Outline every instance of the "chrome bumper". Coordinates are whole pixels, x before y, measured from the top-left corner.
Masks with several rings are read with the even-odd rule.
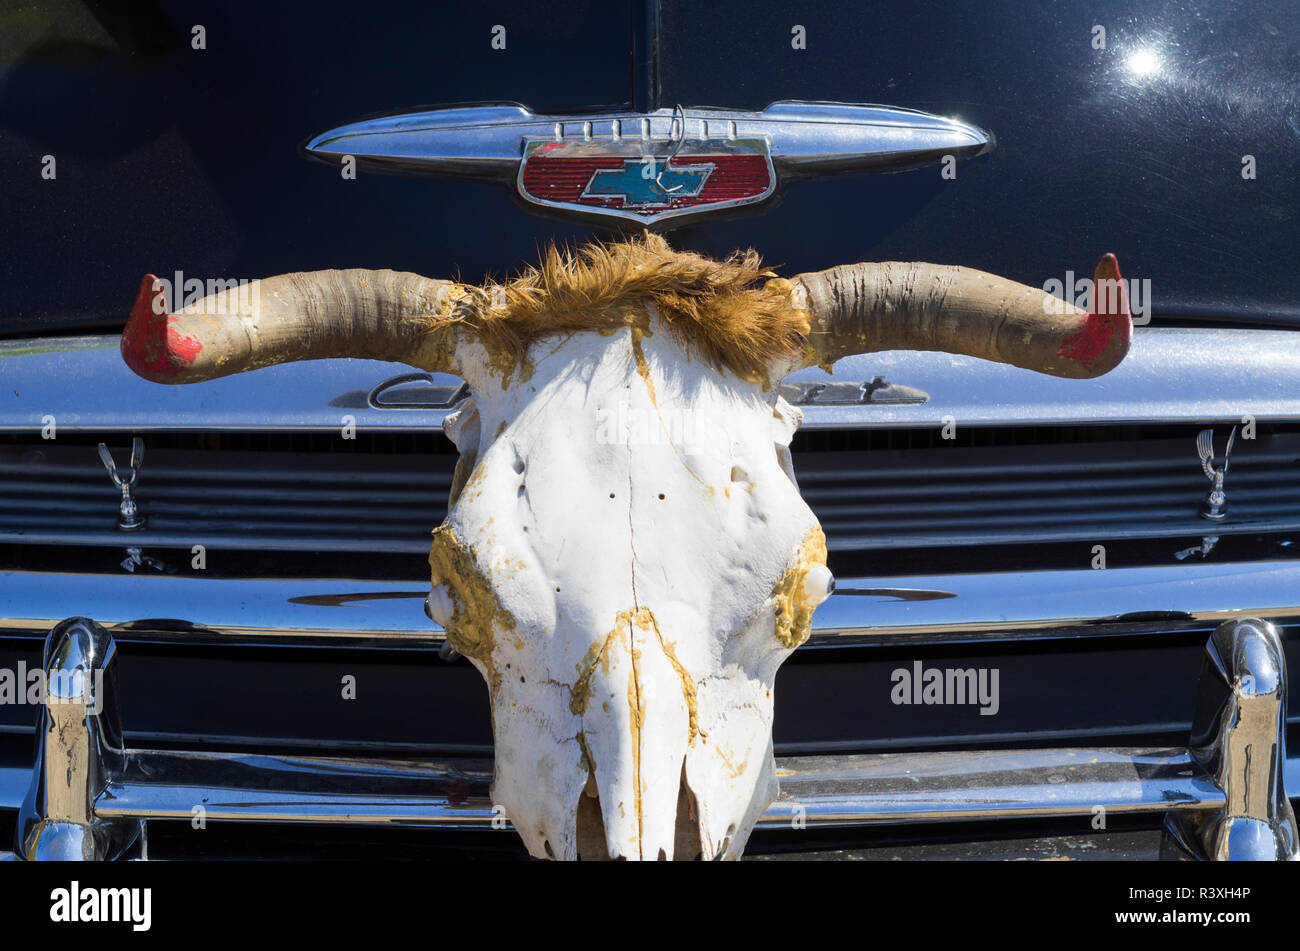
[[[778,760],[782,794],[759,821],[766,828],[1076,816],[1093,824],[1106,814],[1151,813],[1163,815],[1170,840],[1192,857],[1220,859],[1296,859],[1296,822],[1285,790],[1287,773],[1300,768],[1285,759],[1285,663],[1276,627],[1254,618],[1222,622],[1207,643],[1191,739],[1187,749],[1076,749],[788,757]],[[0,805],[19,809],[16,855],[30,859],[112,859],[146,836],[148,820],[184,819],[505,828],[508,824],[488,799],[491,764],[481,761],[427,762],[124,749],[115,685],[116,653],[110,633],[87,618],[73,618],[55,625],[47,638],[44,665],[49,685],[40,728],[39,756],[34,770],[0,769]]]
[[[1300,560],[1121,568],[942,574],[883,578],[839,578],[836,591],[814,614],[811,645],[864,645],[1025,638],[1042,639],[1104,633],[1127,633],[1157,624],[1216,624],[1245,617],[1269,619],[1300,616]],[[210,641],[228,645],[324,642],[427,648],[442,643],[442,634],[423,613],[429,583],[339,579],[226,579],[195,576],[0,572],[0,632],[45,632],[72,612],[95,618],[120,640]],[[171,632],[159,621],[138,622],[140,604],[149,604],[153,618],[183,618]],[[356,606],[365,604],[364,627],[359,627]]]

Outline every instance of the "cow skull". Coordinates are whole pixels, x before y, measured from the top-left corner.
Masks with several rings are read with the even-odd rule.
[[[444,425],[461,454],[447,518],[433,533],[428,614],[484,676],[491,696],[496,765],[492,792],[534,856],[558,858],[736,858],[777,789],[772,747],[773,685],[778,666],[808,636],[813,610],[833,589],[822,530],[798,491],[787,448],[801,417],[771,385],[793,369],[875,349],[925,349],[964,353],[1067,377],[1095,377],[1118,364],[1132,334],[1126,301],[1088,314],[1063,306],[1040,291],[973,270],[917,264],[849,265],[782,281],[762,270],[753,254],[718,262],[670,250],[661,239],[648,237],[567,257],[555,253],[499,293],[390,271],[326,271],[269,278],[238,300],[226,291],[170,315],[156,305],[156,282],[148,275],[122,340],[123,358],[139,375],[162,383],[192,382],[291,360],[346,356],[396,360],[465,377],[474,394]],[[1097,279],[1119,279],[1112,255],[1098,263]]]

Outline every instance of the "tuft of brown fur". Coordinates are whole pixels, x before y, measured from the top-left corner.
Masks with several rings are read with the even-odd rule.
[[[610,243],[588,243],[575,250],[547,246],[538,265],[528,267],[502,286],[489,282],[467,289],[454,314],[494,354],[514,364],[525,362],[530,344],[540,336],[585,331],[608,331],[624,325],[644,326],[644,301],[651,300],[676,338],[715,367],[725,367],[743,379],[764,381],[780,361],[800,358],[809,329],[808,314],[793,307],[790,285],[765,268],[757,252],[748,249],[718,261],[695,253],[673,250],[663,238],[647,232],[641,237]]]

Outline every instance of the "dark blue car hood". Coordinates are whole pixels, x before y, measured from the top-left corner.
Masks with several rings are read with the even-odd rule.
[[[1100,252],[1116,251],[1129,278],[1150,281],[1153,313],[1242,320],[1300,318],[1294,283],[1300,238],[1300,2],[1107,0],[1089,4],[987,2],[965,5],[894,0],[858,4],[664,0],[659,9],[659,104],[758,109],[779,98],[878,103],[962,118],[995,134],[998,146],[945,180],[937,169],[794,183],[779,203],[733,220],[707,220],[670,233],[674,244],[718,254],[751,245],[784,269],[807,270],[853,260],[923,260],[970,265],[1034,284],[1088,272]],[[123,320],[143,272],[250,278],[297,269],[387,267],[476,280],[532,259],[540,243],[603,235],[597,228],[528,216],[497,186],[361,175],[353,182],[298,155],[306,138],[364,115],[437,103],[514,99],[542,112],[617,105],[633,100],[632,36],[644,24],[644,6],[601,3],[463,5],[319,3],[292,10],[255,2],[48,2],[0,13],[0,156],[5,227],[0,262],[0,334],[114,325]],[[506,49],[492,49],[493,26],[506,27]],[[54,181],[40,175],[47,154],[58,162]],[[807,48],[792,48],[794,27],[803,26]],[[206,49],[193,49],[194,26],[203,26]]]

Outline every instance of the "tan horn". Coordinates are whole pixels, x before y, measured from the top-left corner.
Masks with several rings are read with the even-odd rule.
[[[451,315],[460,296],[460,284],[389,270],[349,269],[291,273],[220,290],[171,314],[165,310],[164,282],[146,274],[120,343],[126,364],[141,377],[160,383],[191,383],[291,361],[340,357],[356,357],[401,362],[432,371],[455,372],[455,354],[465,330]]]
[[[1114,254],[1106,254],[1099,260],[1094,273],[1094,312],[1087,313],[1041,290],[983,272],[962,267],[907,263],[850,264],[792,278],[804,287],[811,328],[807,348],[807,364],[827,367],[848,354],[893,350],[925,350],[964,354],[1067,378],[1092,378],[1112,370],[1126,355],[1133,334],[1127,294]]]

